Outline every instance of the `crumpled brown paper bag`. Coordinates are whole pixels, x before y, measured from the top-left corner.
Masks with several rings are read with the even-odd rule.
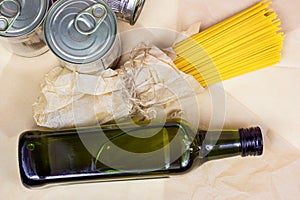
[[[134,118],[135,121],[158,119],[183,118],[189,121],[192,115],[194,120],[199,118],[193,108],[183,102],[192,102],[191,98],[194,98],[194,104],[198,103],[194,95],[200,94],[203,89],[197,81],[191,76],[185,74],[177,69],[170,58],[162,51],[154,46],[144,46],[132,52],[131,59],[118,69],[104,71],[99,74],[83,74],[60,67],[55,68],[46,75],[41,86],[41,93],[38,99],[33,106],[33,116],[38,126],[53,128],[64,128],[95,125],[115,121],[119,122]]]

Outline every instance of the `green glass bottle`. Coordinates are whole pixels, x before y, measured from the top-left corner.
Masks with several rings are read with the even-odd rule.
[[[149,124],[141,123],[133,126],[125,124],[75,129],[52,131],[28,131],[22,134],[19,139],[19,165],[21,178],[24,185],[28,187],[36,187],[50,184],[59,184],[77,182],[86,182],[149,178],[168,177],[172,175],[185,173],[207,161],[215,159],[219,159],[234,156],[251,156],[261,155],[263,151],[263,142],[261,130],[257,127],[248,129],[213,131],[205,131],[203,130],[193,131],[187,123],[179,120],[174,120],[163,123]]]

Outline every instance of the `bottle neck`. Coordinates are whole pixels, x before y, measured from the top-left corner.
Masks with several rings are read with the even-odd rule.
[[[241,157],[250,156],[257,156],[262,154],[263,150],[263,143],[262,134],[260,128],[256,127],[254,128],[234,130],[210,131],[205,131],[199,130],[196,138],[197,148],[199,153],[199,157],[204,158],[207,160],[211,160],[224,158],[236,156],[243,156]]]

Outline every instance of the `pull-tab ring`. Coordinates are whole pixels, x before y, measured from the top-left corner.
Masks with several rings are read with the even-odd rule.
[[[78,32],[84,35],[89,35],[95,32],[101,24],[107,15],[107,11],[105,7],[101,4],[94,4],[93,6],[89,7],[85,10],[78,14],[75,19],[75,27]],[[85,30],[81,27],[80,26],[81,21],[87,25],[87,20],[90,24],[92,22],[93,24],[91,25],[92,27]]]
[[[19,2],[15,0],[4,0],[0,2],[0,32],[5,32],[9,29],[10,29],[20,14],[21,10],[21,6]],[[10,6],[12,7],[3,7],[4,3],[11,3]]]

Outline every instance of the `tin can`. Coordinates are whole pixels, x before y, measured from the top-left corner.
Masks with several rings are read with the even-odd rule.
[[[129,23],[130,25],[134,25],[139,17],[145,3],[145,0],[105,0],[116,14],[119,19]]]
[[[0,36],[2,44],[12,52],[18,55],[26,57],[32,57],[40,55],[46,52],[48,49],[45,42],[43,32],[42,25],[49,6],[49,0],[0,0]]]
[[[117,63],[120,57],[121,51],[121,47],[117,25],[117,20],[112,10],[107,4],[100,0],[60,0],[52,5],[46,18],[44,29],[46,42],[53,53],[61,59],[63,66],[75,71],[82,73],[94,73],[109,68],[113,68]]]
[[[134,25],[139,17],[144,5],[146,0],[104,0],[112,9],[115,13],[117,17],[117,18],[130,24],[130,25]],[[52,3],[59,0],[51,0]]]

